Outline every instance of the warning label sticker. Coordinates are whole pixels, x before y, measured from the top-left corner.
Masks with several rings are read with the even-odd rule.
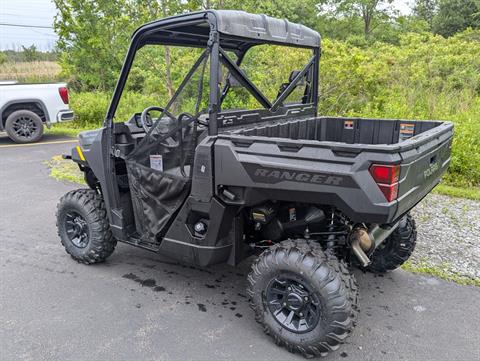
[[[347,129],[353,129],[354,127],[354,121],[352,120],[345,120],[344,123],[344,128]]]
[[[399,140],[402,141],[411,138],[414,134],[415,128],[415,124],[409,123],[401,123],[400,126],[400,135]]]

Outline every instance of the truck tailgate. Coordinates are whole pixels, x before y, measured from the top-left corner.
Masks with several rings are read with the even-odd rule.
[[[439,182],[440,178],[447,169],[451,158],[451,149],[453,134],[453,125],[446,123],[429,131],[416,136],[402,143],[400,154],[402,159],[400,177],[398,197],[397,201],[398,205],[395,217],[396,219],[407,212],[429,193]]]

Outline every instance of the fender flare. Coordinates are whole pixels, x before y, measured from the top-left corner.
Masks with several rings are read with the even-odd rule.
[[[28,103],[34,103],[38,105],[42,110],[45,116],[45,122],[49,124],[50,120],[49,114],[45,105],[43,101],[39,99],[31,98],[24,98],[26,99],[21,99],[11,100],[4,104],[0,110],[0,130],[4,130],[3,118],[3,114],[4,112],[9,106],[17,104]]]

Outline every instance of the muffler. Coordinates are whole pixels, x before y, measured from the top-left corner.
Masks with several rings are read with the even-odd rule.
[[[366,267],[372,262],[367,254],[371,254],[381,243],[385,241],[398,226],[400,221],[391,226],[379,225],[377,224],[371,225],[369,229],[363,226],[355,227],[350,234],[349,238],[353,252],[363,267]]]

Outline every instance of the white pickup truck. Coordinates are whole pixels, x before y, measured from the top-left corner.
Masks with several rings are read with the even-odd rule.
[[[74,120],[74,113],[69,108],[69,101],[68,90],[65,83],[45,84],[17,84],[14,82],[0,82],[0,131],[6,131],[9,137],[14,141],[18,143],[25,143],[36,142],[42,137],[45,125],[48,129],[52,123]]]

